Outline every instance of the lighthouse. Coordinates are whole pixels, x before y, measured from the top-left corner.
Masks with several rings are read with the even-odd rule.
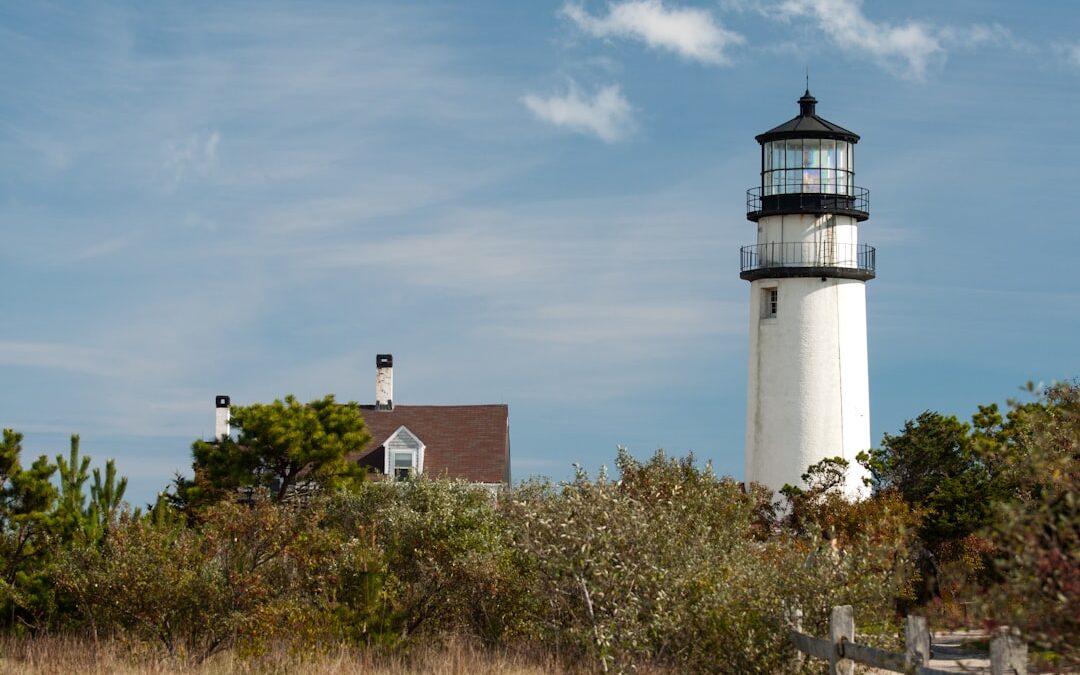
[[[855,185],[854,150],[860,136],[817,115],[817,101],[808,90],[798,99],[799,115],[756,137],[761,149],[760,184],[747,192],[747,219],[757,225],[757,243],[741,247],[740,277],[750,283],[749,354],[746,442],[746,479],[779,491],[785,484],[802,486],[801,476],[809,466],[826,458],[839,457],[849,462],[844,492],[851,498],[862,494],[864,472],[854,458],[870,446],[869,399],[865,283],[875,277],[875,248],[859,242],[859,224],[868,218],[868,190]]]

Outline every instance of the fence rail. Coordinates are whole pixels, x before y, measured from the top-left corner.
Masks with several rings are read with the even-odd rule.
[[[952,675],[950,671],[936,669],[929,666],[931,654],[929,631],[924,617],[907,616],[905,627],[906,649],[904,654],[895,653],[854,642],[854,619],[852,606],[833,607],[829,627],[830,639],[815,638],[793,629],[790,634],[790,640],[798,651],[809,656],[830,661],[829,675],[853,675],[855,663],[910,675]],[[991,662],[991,675],[1027,675],[1027,648],[1017,633],[1005,626],[995,630],[990,646]]]

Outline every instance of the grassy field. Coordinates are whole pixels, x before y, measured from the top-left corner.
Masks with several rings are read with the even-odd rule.
[[[494,651],[461,644],[423,650],[407,656],[384,656],[369,650],[332,649],[319,652],[274,649],[262,656],[242,657],[231,651],[221,652],[198,664],[141,646],[111,641],[96,644],[91,640],[66,637],[0,638],[0,674],[76,674],[81,675],[190,673],[200,675],[221,675],[259,673],[309,673],[313,675],[332,675],[358,673],[382,675],[540,675],[545,673],[584,672],[566,668],[549,655],[543,656]]]

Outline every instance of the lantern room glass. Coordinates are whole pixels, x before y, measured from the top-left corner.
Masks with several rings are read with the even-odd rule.
[[[762,191],[764,195],[796,193],[817,193],[853,195],[853,144],[843,140],[807,138],[771,141],[764,144],[762,168]]]

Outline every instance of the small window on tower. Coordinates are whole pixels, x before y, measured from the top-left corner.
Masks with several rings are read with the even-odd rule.
[[[762,318],[774,318],[777,316],[778,296],[778,288],[764,288],[762,291]]]

